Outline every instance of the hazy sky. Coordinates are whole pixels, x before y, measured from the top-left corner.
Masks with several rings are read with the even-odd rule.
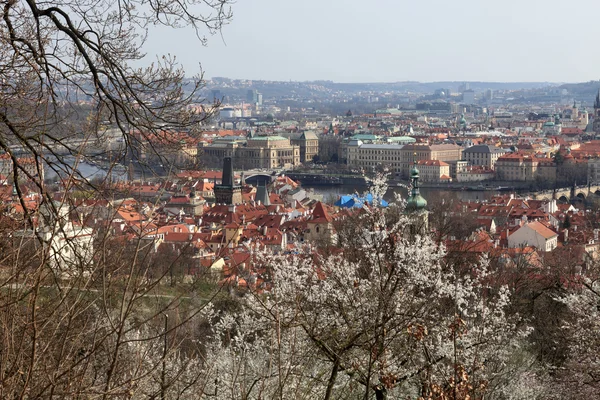
[[[150,55],[168,53],[176,55],[190,74],[197,72],[199,62],[208,77],[220,76],[234,78],[281,80],[331,80],[339,82],[424,81],[534,81],[579,82],[600,79],[600,1],[514,0],[422,0],[418,1],[392,0],[240,0],[232,6],[234,18],[222,31],[222,36],[211,36],[206,47],[201,46],[189,30],[161,30],[151,35],[146,50]]]

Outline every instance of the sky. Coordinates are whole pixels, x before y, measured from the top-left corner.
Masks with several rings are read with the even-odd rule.
[[[514,0],[491,1],[481,0],[418,0],[238,0],[232,5],[233,19],[218,35],[208,36],[208,45],[202,46],[190,30],[161,28],[152,32],[144,49],[152,60],[157,53],[175,55],[189,75],[198,73],[200,64],[207,77],[222,77],[259,80],[330,80],[338,82],[452,81],[581,82],[600,79],[600,31],[598,27],[600,1]]]

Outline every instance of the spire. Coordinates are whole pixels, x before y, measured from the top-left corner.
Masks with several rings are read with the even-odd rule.
[[[222,183],[220,183],[224,186],[228,186],[232,187],[233,185],[233,168],[232,161],[231,157],[225,157],[224,160],[222,176]]]
[[[255,198],[256,201],[259,201],[266,206],[271,205],[270,202],[269,194],[268,189],[266,184],[265,182],[262,186],[259,180],[257,187]]]
[[[312,218],[311,216],[310,222],[317,223],[331,222],[333,219],[329,214],[322,203],[323,202],[318,202],[315,206],[312,213]]]
[[[596,97],[594,105],[594,109],[600,109],[600,89],[599,89]]]
[[[411,193],[408,199],[406,207],[408,211],[419,211],[424,210],[427,205],[427,201],[420,195],[418,180],[419,180],[419,171],[416,166],[416,160],[411,172],[411,176],[412,186]]]

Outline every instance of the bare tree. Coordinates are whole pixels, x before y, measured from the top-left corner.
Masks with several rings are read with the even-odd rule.
[[[0,153],[8,155],[15,192],[0,212],[0,398],[194,398],[201,382],[201,368],[190,368],[190,364],[199,362],[203,344],[193,340],[195,330],[210,313],[206,306],[217,290],[201,299],[194,283],[165,290],[175,279],[174,274],[185,269],[188,252],[176,253],[156,267],[156,242],[140,224],[140,231],[113,235],[116,210],[105,205],[115,200],[97,184],[89,183],[77,170],[78,161],[111,150],[110,162],[139,159],[155,153],[161,160],[161,147],[176,147],[180,140],[177,133],[211,116],[215,104],[204,107],[198,92],[203,86],[202,75],[188,79],[172,57],[161,57],[145,69],[132,66],[143,58],[142,48],[155,24],[174,27],[192,26],[202,44],[207,40],[202,35],[216,33],[231,17],[229,0],[190,1],[144,0],[80,0],[74,1],[2,0],[0,4]],[[62,191],[57,193],[44,185],[45,170],[59,174]],[[83,210],[83,200],[105,201],[92,212]],[[97,213],[103,226],[91,228]],[[108,142],[123,143],[110,148]]]

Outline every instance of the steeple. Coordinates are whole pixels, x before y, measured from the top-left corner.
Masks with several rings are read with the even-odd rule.
[[[600,108],[600,89],[599,89],[595,100],[594,107],[595,110],[599,110]]]
[[[268,188],[266,183],[261,184],[261,182],[258,182],[257,191],[256,189],[255,199],[256,201],[260,201],[261,203],[262,204],[266,206],[271,205],[270,200]]]
[[[223,161],[222,181],[220,185],[215,185],[214,190],[216,203],[229,205],[242,204],[241,186],[234,185],[234,175],[232,161],[231,157],[225,157]]]
[[[407,232],[410,236],[427,234],[428,230],[428,213],[426,210],[427,202],[421,195],[419,189],[419,171],[416,166],[416,161],[415,164],[411,171],[412,189],[406,205],[406,214],[410,217],[410,221],[407,226]]]
[[[225,157],[224,160],[222,175],[222,183],[220,183],[224,186],[233,186],[233,168],[232,161],[231,157]]]
[[[411,171],[411,176],[412,186],[411,193],[408,199],[406,207],[407,211],[412,212],[420,212],[424,210],[427,205],[427,201],[420,195],[418,180],[419,180],[419,170],[417,169],[416,162]]]

